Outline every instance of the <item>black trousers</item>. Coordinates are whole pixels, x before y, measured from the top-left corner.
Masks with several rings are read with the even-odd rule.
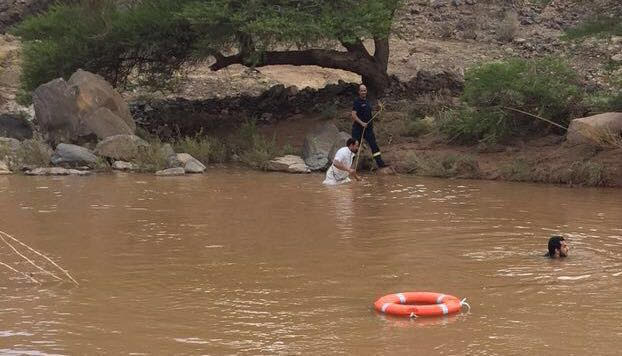
[[[368,143],[372,151],[372,155],[376,162],[379,167],[383,167],[384,163],[381,158],[380,154],[380,150],[377,144],[374,131],[373,130],[373,126],[368,126],[365,130],[363,139]],[[363,127],[357,123],[354,123],[352,127],[352,137],[357,141],[361,140],[361,136],[363,133]],[[360,141],[359,144],[363,144]]]

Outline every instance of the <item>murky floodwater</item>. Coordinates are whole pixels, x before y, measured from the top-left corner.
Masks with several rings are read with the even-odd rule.
[[[364,184],[335,188],[323,188],[321,175],[299,176],[224,170],[201,176],[169,178],[136,175],[48,178],[0,177],[0,228],[53,257],[71,272],[81,286],[48,280],[38,287],[6,269],[0,269],[0,354],[316,354],[565,355],[618,355],[622,344],[622,191],[471,181],[434,180],[411,177],[372,177]],[[382,317],[371,309],[375,299],[387,293],[418,290],[438,291],[468,298],[473,310],[450,318],[408,320]],[[548,235],[557,232],[570,236],[571,256],[563,261],[544,259]],[[0,261],[15,261],[6,246],[0,246]]]

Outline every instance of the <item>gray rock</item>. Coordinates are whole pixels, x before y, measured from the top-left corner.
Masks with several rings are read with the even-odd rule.
[[[33,134],[33,128],[31,123],[20,114],[0,114],[0,136],[18,139],[19,140],[23,140],[32,138]]]
[[[114,135],[116,136],[111,136],[98,143],[95,149],[95,154],[105,157],[126,161],[130,161],[136,157],[140,148],[150,146],[147,142],[134,135]]]
[[[467,0],[465,1],[467,5],[472,5],[476,4],[476,0]]]
[[[185,174],[185,170],[181,167],[176,167],[178,168],[171,168],[163,170],[158,171],[154,174],[160,176],[180,176]]]
[[[430,6],[433,8],[440,8],[448,5],[449,4],[449,0],[430,0]]]
[[[20,141],[16,139],[12,138],[10,138],[0,137],[0,150],[4,149],[3,148],[7,149],[10,153],[14,154],[19,150],[20,146]]]
[[[78,135],[81,136],[86,136],[94,134],[98,139],[104,139],[111,136],[118,135],[132,135],[134,132],[125,122],[106,107],[101,107],[86,116],[81,120]]]
[[[81,176],[90,175],[90,171],[84,171],[73,169],[68,169],[60,167],[49,167],[45,168],[36,168],[25,172],[26,175],[39,176],[61,175],[59,176],[67,175],[76,175]]]
[[[622,113],[611,112],[572,120],[569,126],[567,136],[567,141],[571,144],[580,144],[584,143],[593,144],[598,144],[603,143],[602,138],[610,136],[618,136],[622,135]]]
[[[303,145],[303,157],[306,164],[312,171],[327,169],[330,164],[329,156],[334,145],[342,140],[337,127],[332,123],[326,123],[315,128],[305,137]]]
[[[167,143],[167,144],[162,145],[160,149],[160,153],[162,157],[166,157],[167,164],[167,168],[171,168],[182,167],[183,165],[181,161],[177,158],[177,155],[171,145]]]
[[[302,158],[298,156],[292,155],[287,155],[285,156],[276,158],[270,161],[268,165],[267,169],[271,171],[275,171],[293,173],[310,173],[311,171]]]
[[[0,158],[0,175],[5,175],[10,174],[12,173],[7,162],[5,162],[3,158]]]
[[[190,155],[186,153],[177,153],[177,158],[181,163],[186,173],[202,173],[206,170],[206,166],[196,159]]]
[[[622,62],[622,53],[618,53],[620,54],[613,55],[611,58],[612,61],[618,62]]]
[[[138,168],[136,165],[130,162],[120,161],[114,161],[112,165],[112,169],[115,170],[128,171],[137,170]]]
[[[89,150],[83,147],[75,145],[62,143],[57,146],[55,151],[51,158],[52,164],[59,166],[68,166],[72,167],[83,166],[94,166],[97,161],[97,157]]]
[[[123,99],[121,95],[105,80],[101,76],[79,69],[69,79],[68,84],[77,87],[77,99],[82,116],[85,117],[102,107],[109,109],[113,114],[122,119],[133,134],[136,127],[127,103]]]
[[[38,87],[33,93],[33,101],[36,118],[40,128],[51,143],[66,142],[71,142],[78,132],[80,121],[79,110],[76,103],[77,89],[70,86],[63,78],[53,80]]]
[[[103,138],[119,134],[133,134],[136,127],[127,104],[118,92],[100,76],[79,69],[71,77],[68,82],[60,78],[39,86],[33,93],[35,115],[42,131],[49,141],[54,144],[62,142],[77,142],[93,136]]]

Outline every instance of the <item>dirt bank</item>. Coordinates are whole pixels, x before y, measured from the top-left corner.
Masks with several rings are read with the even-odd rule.
[[[622,187],[622,149],[603,149],[588,145],[571,145],[565,141],[565,137],[553,134],[542,137],[521,138],[505,145],[484,145],[461,146],[446,143],[446,137],[434,132],[415,138],[405,136],[404,125],[406,114],[398,111],[388,111],[376,124],[375,128],[383,155],[400,174],[411,174],[424,176],[547,183],[575,186],[593,186]],[[328,121],[334,121],[340,128],[348,133],[351,123],[348,117],[349,111],[348,107],[341,107],[333,118],[327,118],[320,115],[298,115],[271,125],[264,125],[259,129],[267,136],[276,136],[278,145],[289,145],[301,152],[304,136],[310,128]],[[370,158],[362,162],[363,171],[375,174]],[[369,155],[368,147],[365,152]]]

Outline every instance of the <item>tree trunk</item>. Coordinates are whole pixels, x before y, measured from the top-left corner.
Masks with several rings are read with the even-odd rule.
[[[233,64],[251,65],[257,67],[272,65],[293,65],[297,66],[308,65],[314,65],[326,68],[341,69],[361,75],[363,83],[367,86],[372,98],[380,98],[389,86],[389,77],[387,72],[389,53],[389,44],[388,39],[374,39],[376,48],[373,57],[368,53],[361,41],[343,44],[347,51],[341,51],[321,49],[282,51],[267,51],[260,54],[259,59],[246,51],[230,56],[224,56],[218,53],[214,56],[216,61],[210,68],[215,71],[219,70]],[[250,62],[251,58],[256,59],[254,63]]]

